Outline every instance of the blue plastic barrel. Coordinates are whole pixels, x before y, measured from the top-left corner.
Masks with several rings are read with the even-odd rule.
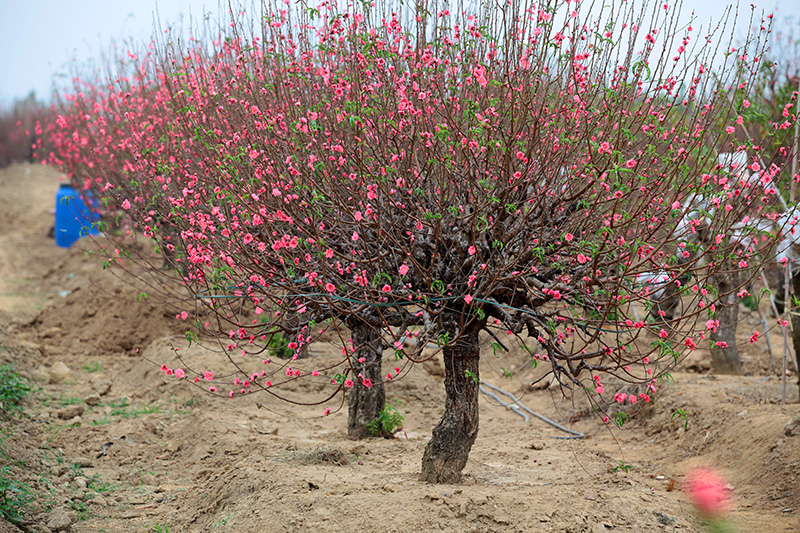
[[[97,214],[90,211],[84,201],[70,184],[62,184],[56,195],[55,220],[55,236],[56,246],[68,248],[81,237],[89,235],[96,235],[100,232],[92,224],[99,219]]]

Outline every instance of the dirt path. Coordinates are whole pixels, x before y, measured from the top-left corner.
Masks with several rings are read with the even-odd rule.
[[[779,381],[764,374],[734,378],[676,373],[675,383],[622,430],[608,431],[579,401],[574,404],[549,391],[524,392],[530,375],[522,371],[510,382],[499,369],[517,367],[525,360],[518,354],[484,358],[481,371],[489,381],[521,395],[529,408],[588,433],[582,441],[557,440],[558,431],[540,422],[528,423],[486,397],[481,402],[481,431],[468,461],[464,484],[433,486],[416,480],[422,452],[443,405],[441,374],[436,365],[417,366],[407,378],[387,384],[387,398],[400,400],[406,424],[398,439],[355,442],[345,439],[345,411],[320,419],[318,409],[298,409],[264,398],[227,401],[217,401],[196,388],[166,376],[141,355],[157,363],[175,364],[174,346],[195,367],[221,365],[219,353],[195,346],[188,349],[172,312],[149,300],[136,303],[137,290],[103,269],[80,249],[60,250],[47,237],[58,176],[43,167],[19,166],[0,171],[0,298],[0,363],[12,362],[38,389],[23,405],[29,418],[4,420],[0,458],[11,461],[14,475],[24,479],[38,497],[24,530],[49,531],[54,519],[65,515],[72,531],[268,531],[493,531],[632,532],[705,530],[678,486],[683,475],[693,465],[712,464],[730,481],[736,502],[730,516],[742,531],[800,531],[800,437],[784,437],[784,425],[798,410],[798,403],[778,406]],[[335,356],[333,348],[319,343],[309,356],[316,361]],[[760,369],[765,353],[744,354]],[[670,420],[679,408],[689,419]],[[0,520],[0,532],[18,530]],[[299,384],[298,395],[314,392]],[[61,362],[70,370],[58,374]]]
[[[53,240],[48,240],[47,233],[52,223],[52,211],[55,205],[55,194],[59,186],[58,175],[30,165],[18,165],[0,172],[0,229],[0,304],[0,310],[15,314],[17,318],[24,318],[41,309],[53,295],[38,283],[44,278],[54,259],[58,261],[58,251],[54,251]]]

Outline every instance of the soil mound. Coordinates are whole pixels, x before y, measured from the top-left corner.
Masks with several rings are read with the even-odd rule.
[[[727,479],[734,502],[729,517],[742,531],[800,531],[800,432],[784,428],[799,411],[796,385],[789,388],[789,405],[780,406],[781,382],[771,373],[768,354],[747,343],[746,335],[759,324],[745,321],[742,329],[746,376],[715,376],[708,373],[710,356],[700,349],[670,383],[649,404],[630,407],[630,421],[620,429],[602,423],[579,393],[567,399],[557,387],[528,386],[541,375],[522,350],[496,354],[486,345],[481,361],[481,376],[513,393],[534,411],[587,435],[584,440],[561,440],[562,432],[536,419],[527,422],[486,395],[480,402],[481,431],[470,455],[462,485],[428,485],[417,480],[422,453],[443,408],[443,367],[438,357],[414,367],[406,377],[387,383],[387,398],[406,418],[396,439],[348,440],[342,398],[328,405],[292,406],[264,394],[217,398],[193,380],[164,375],[159,365],[195,371],[231,372],[224,350],[212,342],[189,346],[182,335],[187,324],[174,318],[190,302],[179,286],[163,285],[157,270],[126,274],[127,264],[101,269],[97,246],[106,245],[102,238],[63,251],[47,236],[59,175],[42,166],[20,165],[0,172],[0,365],[12,364],[33,390],[20,402],[21,413],[0,417],[0,465],[10,468],[0,480],[22,483],[33,497],[19,526],[25,531],[51,531],[65,527],[71,532],[172,531],[330,531],[616,532],[705,531],[681,489],[681,479],[695,465],[712,465]],[[305,371],[342,357],[334,345],[318,341],[295,363]],[[286,390],[293,398],[308,399],[321,392],[323,384],[300,380]],[[0,532],[20,530],[0,517]],[[783,342],[774,330],[772,346]],[[333,408],[331,416],[321,416],[325,406]],[[387,352],[386,367],[395,363]]]

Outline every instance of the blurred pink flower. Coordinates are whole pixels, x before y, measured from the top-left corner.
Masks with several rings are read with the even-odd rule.
[[[692,502],[700,512],[708,516],[713,517],[723,514],[728,508],[730,499],[727,493],[724,480],[717,473],[710,469],[705,467],[701,467],[690,471],[685,480],[685,488]]]

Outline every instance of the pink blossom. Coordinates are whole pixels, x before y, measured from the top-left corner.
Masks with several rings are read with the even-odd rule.
[[[324,417],[325,416],[328,416],[331,412],[331,408],[327,407],[326,407],[323,412]]]
[[[481,87],[486,87],[488,81],[486,78],[486,68],[482,65],[477,65],[473,70],[473,74],[476,80]]]
[[[182,369],[178,368],[179,369],[175,369],[174,374],[176,377],[181,379],[185,377],[185,373]]]
[[[128,199],[125,199],[122,203],[122,208],[125,210],[129,210],[131,207],[131,205]]]
[[[344,382],[344,386],[347,388],[352,388],[354,384],[353,380],[351,379],[346,379]]]
[[[468,254],[471,256],[475,254],[476,252],[476,247],[474,246],[470,246],[468,249]]]
[[[370,379],[366,378],[364,379],[362,379],[362,385],[363,385],[368,388],[370,388],[372,387],[372,383]]]
[[[405,275],[408,273],[409,269],[408,265],[404,263],[398,268],[400,275]]]
[[[353,242],[354,241],[358,241],[360,237],[357,231],[354,231],[351,238]]]
[[[469,304],[473,301],[473,297],[469,294],[464,297],[464,301],[468,304]]]
[[[635,159],[631,158],[626,163],[626,167],[630,169],[635,167],[637,163],[637,162]]]
[[[326,283],[325,288],[325,289],[328,293],[332,293],[336,291],[336,288],[334,284],[330,283]]]
[[[570,233],[566,233],[564,236],[565,241],[567,242],[571,242],[574,238],[574,236]]]
[[[390,293],[392,289],[390,285],[386,284],[382,287],[382,291],[388,293],[389,291]]]
[[[699,468],[690,472],[687,476],[684,484],[685,488],[688,493],[690,498],[699,511],[708,516],[718,516],[725,512],[729,505],[729,497],[725,488],[725,483],[720,476],[708,468]]]

